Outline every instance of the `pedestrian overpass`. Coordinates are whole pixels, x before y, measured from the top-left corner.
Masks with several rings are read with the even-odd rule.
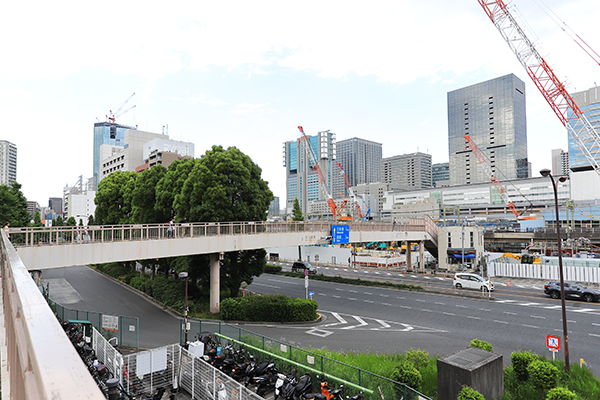
[[[32,270],[90,264],[129,261],[200,254],[208,254],[210,258],[211,311],[219,312],[219,261],[223,253],[234,251],[280,247],[327,244],[331,239],[332,225],[340,225],[335,222],[258,222],[202,223],[177,224],[171,238],[164,224],[69,227],[42,227],[10,228],[10,241],[4,232],[0,232],[0,257],[2,280],[3,317],[0,321],[2,368],[2,398],[70,399],[75,398],[102,399],[102,395],[27,271]],[[395,224],[360,221],[349,221],[349,243],[380,241],[415,242],[437,247],[437,224],[426,215],[425,219],[412,219],[406,224]]]

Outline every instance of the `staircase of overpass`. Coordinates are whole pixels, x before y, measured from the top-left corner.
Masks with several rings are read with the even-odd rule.
[[[211,311],[219,312],[219,259],[223,252],[278,247],[325,244],[329,242],[334,222],[232,222],[228,223],[199,223],[177,224],[171,238],[164,224],[69,227],[31,227],[10,229],[10,240],[4,231],[0,231],[0,260],[2,315],[0,323],[2,398],[70,399],[74,398],[103,399],[86,367],[66,336],[62,328],[29,274],[30,270],[100,263],[202,254],[210,254]],[[425,219],[412,219],[406,224],[349,221],[349,243],[357,243],[377,241],[416,242],[424,243],[431,248],[437,247],[437,225],[427,215]]]

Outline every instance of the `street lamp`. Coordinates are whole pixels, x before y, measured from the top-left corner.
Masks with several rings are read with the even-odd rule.
[[[180,272],[179,274],[179,278],[185,278],[185,299],[184,320],[184,344],[186,344],[188,340],[188,286],[188,272]]]
[[[570,369],[569,359],[568,336],[565,299],[564,283],[564,279],[562,257],[561,235],[560,232],[560,221],[558,203],[557,184],[549,169],[541,169],[540,174],[544,177],[550,177],[553,186],[555,205],[556,221],[558,256],[560,278],[561,300],[562,313],[563,331],[565,362],[565,371],[568,373]],[[565,175],[558,178],[558,182],[564,182],[568,179]]]

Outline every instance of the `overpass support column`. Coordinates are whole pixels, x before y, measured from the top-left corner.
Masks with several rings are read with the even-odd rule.
[[[407,271],[411,271],[412,267],[412,256],[411,251],[412,251],[411,247],[411,243],[412,242],[408,241],[406,243],[406,253],[405,251],[406,259],[406,267]]]
[[[209,257],[210,259],[210,313],[219,313],[220,309],[220,263],[221,253],[211,253]]]
[[[419,244],[419,265],[421,272],[425,272],[424,252],[424,241],[421,241]]]

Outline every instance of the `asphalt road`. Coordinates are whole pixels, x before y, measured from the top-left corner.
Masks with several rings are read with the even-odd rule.
[[[375,352],[388,353],[420,348],[434,355],[448,355],[467,347],[471,339],[476,338],[487,341],[494,347],[494,351],[503,355],[505,365],[510,364],[510,353],[516,350],[529,350],[552,357],[546,346],[546,335],[562,336],[561,308],[560,301],[551,299],[543,294],[543,282],[510,281],[494,280],[496,289],[491,298],[479,296],[479,292],[453,289],[451,278],[416,275],[389,271],[358,271],[320,268],[322,273],[411,283],[446,294],[348,285],[309,280],[309,291],[313,291],[323,318],[320,322],[304,324],[243,324],[246,329],[302,346],[340,351]],[[42,281],[50,283],[50,298],[69,308],[138,317],[140,321],[140,348],[152,348],[179,342],[179,318],[142,296],[86,267],[70,267],[44,270]],[[600,337],[600,304],[574,301],[567,301],[567,313],[571,364],[576,365],[582,357],[596,375],[600,376],[600,356],[597,347]],[[263,293],[283,293],[289,296],[304,297],[306,292],[303,279],[265,274],[255,280],[248,290]],[[562,349],[557,356],[563,358]],[[463,297],[466,292],[473,297]]]

